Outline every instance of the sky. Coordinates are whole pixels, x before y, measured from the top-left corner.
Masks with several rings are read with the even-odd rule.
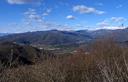
[[[126,27],[127,27],[128,23],[128,0],[0,0],[0,32],[3,33],[16,33],[32,31],[39,31],[55,29],[62,30],[85,30],[108,29],[122,29]]]

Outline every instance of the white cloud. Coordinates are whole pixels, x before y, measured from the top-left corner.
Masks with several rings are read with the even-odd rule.
[[[103,22],[97,23],[98,26],[103,27],[109,26],[109,23],[105,21],[101,21]]]
[[[123,6],[124,5],[120,4],[115,8],[122,8]]]
[[[113,17],[110,19],[114,22],[123,22],[127,20],[123,17]]]
[[[127,22],[127,19],[123,17],[113,17],[106,19],[96,24],[99,26],[106,27],[104,26],[109,26],[114,24],[119,25],[125,22],[126,20]]]
[[[47,16],[51,13],[52,9],[48,9],[41,15],[46,16]]]
[[[50,13],[45,12],[41,15],[46,16],[50,15],[48,14]]]
[[[22,28],[23,26],[22,30],[23,28],[28,29],[26,31],[30,30],[33,31],[48,30],[55,29],[62,30],[66,30],[71,29],[71,27],[67,25],[61,25],[57,23],[57,24],[54,22],[47,21],[44,19],[43,18],[44,16],[40,13],[39,13],[34,9],[28,9],[28,11],[24,13],[25,18],[24,16],[24,22],[22,24]],[[50,13],[52,11],[48,9],[46,11]]]
[[[70,15],[69,14],[66,18],[70,20],[74,20],[76,18],[74,16]]]
[[[123,17],[112,17],[107,19],[106,19],[98,23],[97,24],[98,28],[101,29],[122,29],[126,28],[123,24],[127,19]]]
[[[95,27],[95,29],[90,29],[92,30],[96,30],[105,29],[112,30],[121,29],[125,29],[117,26],[107,26],[105,27]]]
[[[81,14],[88,14],[92,13],[99,14],[100,15],[105,13],[106,12],[102,11],[96,9],[92,7],[88,7],[84,5],[77,5],[73,7],[73,11],[75,12],[79,12]]]
[[[6,1],[10,4],[40,4],[42,0],[8,0]]]
[[[27,20],[28,19],[30,21],[42,21],[43,20],[41,16],[37,13],[35,9],[29,9],[29,10],[24,13],[24,14]]]
[[[103,6],[103,3],[96,3],[96,5],[101,6]]]
[[[99,15],[101,15],[105,13],[106,12],[102,11],[97,10],[95,13]]]
[[[106,27],[101,28],[104,29],[109,29],[113,30],[118,29],[125,29],[125,27],[117,26],[108,26]]]

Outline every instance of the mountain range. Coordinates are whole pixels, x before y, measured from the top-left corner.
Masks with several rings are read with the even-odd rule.
[[[112,30],[103,29],[92,31],[87,30],[71,31],[65,31],[53,30],[43,31],[29,32],[23,33],[11,34],[0,37],[0,42],[4,42],[8,41],[11,42],[15,42],[23,44],[35,44],[52,45],[64,45],[77,44],[90,42],[96,40],[96,39],[111,38],[119,42],[124,42],[128,41],[128,28],[124,29],[120,29]]]
[[[9,33],[0,33],[0,37],[4,36],[9,35]]]

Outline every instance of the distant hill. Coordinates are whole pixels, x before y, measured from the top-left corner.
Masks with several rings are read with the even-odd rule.
[[[0,33],[0,37],[4,36],[9,35],[9,33]]]
[[[56,45],[71,44],[85,42],[87,42],[92,39],[89,35],[83,35],[76,32],[61,31],[55,30],[51,30],[49,31],[44,31],[30,32],[17,34],[13,34],[6,36],[0,38],[0,41],[5,42],[3,41],[8,41],[20,43],[31,44],[39,44],[52,45]]]
[[[95,31],[92,33],[93,35],[96,39],[99,38],[108,38],[109,37],[118,42],[123,42],[128,41],[128,28],[124,29],[120,29],[112,30],[99,30]]]
[[[78,32],[82,34],[86,34],[90,35],[91,38],[92,36],[93,40],[98,39],[111,38],[115,40],[116,41],[121,42],[128,41],[128,28],[124,29],[119,29],[113,30],[103,29],[92,31],[87,31],[89,32],[85,31],[80,31]]]
[[[0,40],[1,42],[8,41],[20,43],[27,44],[36,44],[53,45],[67,45],[76,44],[87,43],[93,41],[97,39],[101,39],[110,37],[119,42],[121,42],[128,41],[128,30],[127,28],[125,29],[110,30],[104,29],[93,31],[84,30],[76,31],[62,31],[54,30],[44,31],[30,32],[15,34],[13,34],[1,37]]]

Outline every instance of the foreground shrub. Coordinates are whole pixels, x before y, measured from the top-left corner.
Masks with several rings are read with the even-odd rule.
[[[82,50],[82,51],[78,53],[74,53],[73,55],[68,55],[66,56],[47,59],[47,60],[39,64],[28,66],[20,67],[18,68],[6,69],[0,72],[0,82],[128,82],[128,48],[125,48],[121,47],[118,45],[113,41],[104,40],[102,41],[97,41],[96,43],[92,44],[88,54],[86,54],[86,50]]]

